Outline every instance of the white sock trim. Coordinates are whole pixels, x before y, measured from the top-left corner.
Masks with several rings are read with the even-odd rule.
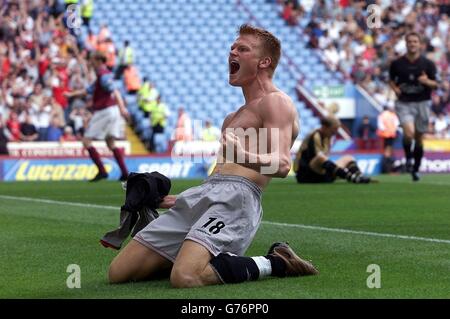
[[[272,268],[271,265],[270,260],[263,256],[258,256],[260,257],[251,257],[255,262],[259,270],[260,274],[259,273],[259,278],[270,276],[272,272]]]

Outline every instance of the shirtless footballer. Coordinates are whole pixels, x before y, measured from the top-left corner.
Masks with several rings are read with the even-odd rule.
[[[239,30],[238,37],[232,45],[229,54],[229,84],[242,88],[246,104],[226,117],[222,126],[222,146],[215,171],[199,186],[191,188],[176,196],[166,197],[161,207],[171,208],[139,232],[111,263],[109,270],[109,283],[150,280],[163,270],[170,272],[171,286],[179,288],[243,282],[270,276],[279,277],[313,275],[319,273],[312,264],[300,258],[287,243],[274,243],[265,256],[245,257],[244,254],[254,237],[262,219],[261,195],[263,191],[273,177],[285,178],[291,167],[290,149],[299,132],[298,114],[290,98],[274,86],[272,78],[280,57],[281,49],[279,40],[268,31],[244,24]],[[242,130],[254,133],[258,136],[240,136]],[[258,139],[264,131],[267,139]]]

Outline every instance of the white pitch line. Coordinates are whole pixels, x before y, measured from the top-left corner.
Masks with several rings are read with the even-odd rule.
[[[4,195],[0,195],[0,199],[13,200],[18,200],[23,201],[34,202],[50,204],[64,205],[71,206],[89,208],[95,208],[102,209],[115,210],[119,211],[120,207],[109,206],[103,205],[99,205],[73,202],[59,201],[44,199],[37,198],[23,197],[10,196]]]
[[[347,229],[331,228],[319,226],[306,225],[300,224],[293,224],[273,222],[268,221],[264,221],[261,223],[267,224],[286,227],[290,227],[308,229],[325,231],[343,233],[363,235],[369,236],[384,237],[396,238],[400,239],[415,240],[421,241],[443,243],[450,244],[450,240],[437,239],[431,238],[411,236],[392,234],[372,232],[351,230]]]
[[[278,226],[298,228],[333,232],[351,234],[380,237],[395,238],[400,239],[422,241],[439,243],[450,244],[450,240],[439,239],[423,237],[409,236],[403,235],[382,233],[362,231],[351,230],[347,229],[333,228],[318,226],[298,224],[292,224],[275,222],[267,221],[262,221],[263,224]],[[119,207],[111,206],[80,203],[73,202],[59,201],[44,199],[24,197],[9,196],[5,195],[0,195],[0,199],[25,201],[42,203],[51,204],[73,206],[78,207],[93,208],[113,210],[119,211]]]

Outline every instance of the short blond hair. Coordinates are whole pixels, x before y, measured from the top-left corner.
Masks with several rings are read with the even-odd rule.
[[[272,62],[270,66],[271,74],[273,74],[279,62],[281,55],[281,44],[280,40],[267,30],[253,26],[249,24],[244,24],[239,27],[238,35],[255,35],[260,39],[262,43],[263,53],[267,55],[271,58]]]

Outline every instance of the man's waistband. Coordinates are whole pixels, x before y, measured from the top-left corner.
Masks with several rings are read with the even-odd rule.
[[[236,175],[227,175],[215,174],[210,176],[204,181],[207,182],[234,182],[241,183],[245,185],[251,189],[253,191],[254,191],[257,196],[261,197],[262,193],[262,191],[261,187],[251,180],[245,177]]]

